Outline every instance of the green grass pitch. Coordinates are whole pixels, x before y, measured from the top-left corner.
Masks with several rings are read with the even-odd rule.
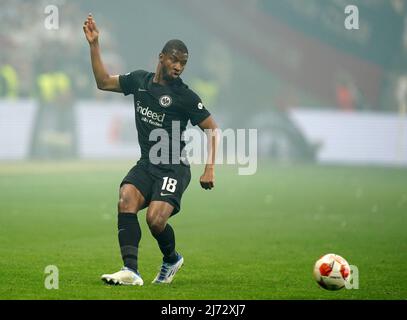
[[[131,162],[84,162],[55,163],[0,163],[0,299],[407,299],[407,170],[392,168],[295,165],[287,166],[268,163],[259,164],[257,174],[252,176],[239,176],[235,167],[217,167],[216,188],[210,192],[201,189],[198,182],[202,167],[194,165],[191,184],[184,195],[181,212],[170,221],[176,232],[177,249],[184,255],[185,263],[171,285],[159,286],[150,284],[161,263],[161,254],[146,225],[144,210],[139,215],[143,234],[139,251],[139,268],[145,282],[144,287],[122,287],[105,285],[100,280],[100,275],[117,271],[122,265],[117,241],[116,210],[119,183],[132,164]],[[318,257],[329,252],[340,254],[359,269],[359,289],[332,292],[319,288],[312,278],[313,265]],[[43,271],[47,265],[56,265],[59,270],[59,290],[47,290],[44,286],[46,275]]]

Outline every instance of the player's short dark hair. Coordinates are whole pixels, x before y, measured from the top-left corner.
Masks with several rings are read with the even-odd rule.
[[[188,50],[186,46],[183,41],[176,39],[171,39],[173,40],[169,40],[164,46],[162,50],[162,53],[166,54],[171,52],[174,49],[183,53],[184,53],[188,54]]]

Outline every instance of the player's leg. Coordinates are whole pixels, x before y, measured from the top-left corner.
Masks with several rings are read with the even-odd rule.
[[[147,223],[152,234],[157,241],[161,251],[163,254],[163,261],[166,262],[172,263],[176,261],[175,242],[175,237],[174,232],[171,226],[167,222],[173,211],[174,207],[169,203],[162,201],[151,201],[146,216]]]
[[[144,197],[138,189],[133,184],[124,184],[120,187],[118,206],[118,238],[124,266],[136,272],[138,271],[138,248],[141,237],[141,230],[137,215],[138,211],[145,206],[145,201]]]
[[[175,250],[175,237],[173,228],[168,223],[168,219],[180,211],[181,203],[181,199],[184,192],[189,184],[191,177],[190,168],[183,165],[172,165],[165,168],[156,168],[153,173],[155,178],[155,182],[152,188],[152,193],[151,200],[146,217],[148,225],[152,234],[157,241],[163,256],[163,262],[160,271],[152,283],[170,283],[176,273],[182,265],[184,260],[182,256]]]
[[[138,247],[141,236],[141,229],[138,220],[137,213],[144,207],[146,202],[144,197],[138,189],[133,185],[129,183],[123,183],[120,189],[118,207],[118,238],[124,266],[121,270],[113,274],[106,274],[102,275],[102,280],[109,284],[136,285],[143,285],[143,281],[138,271]]]
[[[110,284],[131,284],[142,285],[143,281],[138,272],[138,245],[141,238],[141,229],[139,224],[137,215],[138,211],[147,206],[151,198],[151,190],[154,182],[150,176],[148,171],[148,167],[143,161],[139,161],[128,173],[123,180],[120,187],[118,207],[118,238],[124,265],[123,269],[113,274],[102,275],[102,280]]]
[[[174,230],[168,222],[169,217],[173,214],[174,206],[168,202],[162,201],[151,201],[146,216],[147,223],[152,234],[157,241],[160,249],[163,255],[163,263],[159,272],[153,282],[154,283],[170,283],[172,280],[175,274],[183,264],[183,257],[175,251],[175,239]]]

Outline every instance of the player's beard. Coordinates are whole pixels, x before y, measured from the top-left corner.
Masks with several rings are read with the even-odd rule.
[[[175,80],[177,78],[172,77],[169,72],[167,67],[163,65],[162,67],[162,71],[163,79],[168,82],[171,82]]]

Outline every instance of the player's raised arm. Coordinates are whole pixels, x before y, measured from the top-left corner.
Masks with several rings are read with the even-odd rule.
[[[92,67],[94,75],[98,88],[102,90],[117,92],[122,92],[119,81],[119,75],[109,75],[103,63],[101,58],[99,44],[98,39],[99,35],[99,31],[93,18],[91,14],[89,14],[86,21],[84,23],[83,28],[87,41],[89,42]]]
[[[214,187],[215,179],[215,163],[216,155],[219,139],[218,127],[212,116],[210,116],[197,125],[203,130],[204,130],[207,137],[208,145],[207,143],[208,156],[204,172],[200,179],[200,183],[202,188],[207,189],[211,189]]]

